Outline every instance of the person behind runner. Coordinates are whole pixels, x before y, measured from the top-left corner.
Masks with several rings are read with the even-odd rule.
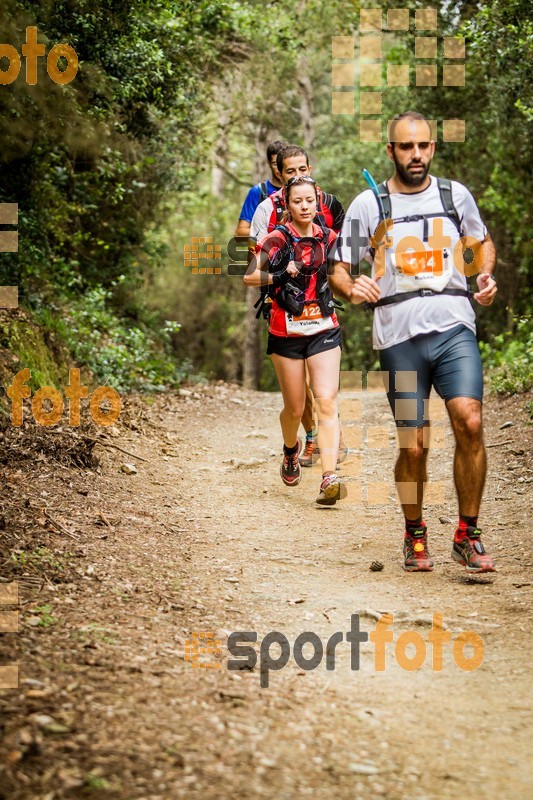
[[[323,473],[317,503],[330,506],[346,495],[346,489],[335,473],[339,440],[337,401],[340,368],[341,342],[340,329],[327,277],[327,254],[336,237],[335,233],[314,223],[319,193],[315,182],[308,174],[289,179],[284,189],[284,199],[287,211],[285,224],[278,227],[257,243],[255,255],[243,280],[250,286],[269,286],[272,297],[267,354],[271,355],[284,402],[280,417],[283,440],[283,458],[280,470],[282,480],[288,486],[297,486],[301,479],[301,466],[299,462],[300,443],[297,433],[304,408],[306,389],[306,364],[308,369],[316,403],[318,419],[318,440],[321,451]]]
[[[465,273],[476,274],[478,291],[472,296],[482,306],[492,305],[497,289],[494,275],[496,252],[472,195],[463,184],[434,177],[429,171],[435,148],[428,121],[418,112],[409,111],[396,116],[391,125],[387,153],[395,168],[393,177],[379,187],[380,203],[370,189],[359,194],[349,207],[341,236],[343,243],[333,257],[335,266],[329,281],[334,291],[356,304],[366,303],[374,308],[373,345],[379,352],[381,369],[388,374],[388,398],[396,420],[400,448],[395,470],[396,485],[405,516],[404,567],[407,571],[430,571],[434,565],[427,546],[427,527],[421,515],[429,440],[428,401],[432,385],[444,400],[455,437],[454,476],[459,508],[459,519],[453,542],[452,557],[473,573],[494,571],[493,559],[486,553],[477,524],[486,472],[486,454],[483,437],[482,418],[483,375],[476,335],[475,316],[469,300]],[[354,280],[349,271],[368,253],[373,261],[372,277],[362,274]],[[352,221],[358,221],[360,239],[357,253],[344,243],[352,230]],[[461,235],[473,237],[458,244]],[[417,386],[411,385],[414,372]]]
[[[284,193],[280,189],[260,204],[253,217],[250,232],[250,241],[252,246],[273,230],[280,221],[284,210]],[[311,175],[312,170],[306,150],[297,145],[290,144],[278,151],[277,160],[278,171],[284,185],[292,178],[299,175]],[[306,433],[306,441],[304,450],[300,457],[300,464],[305,467],[311,467],[318,459],[320,453],[317,441],[317,430],[315,422],[314,400],[309,384],[309,375],[306,384],[306,400],[301,421]],[[325,228],[329,228],[339,233],[344,219],[344,210],[338,198],[321,190],[317,187],[319,199],[316,216],[314,222]],[[349,450],[344,443],[341,430],[340,436],[339,463],[344,462]]]
[[[277,153],[289,144],[284,140],[276,140],[269,143],[266,150],[266,159],[269,165],[271,173],[271,178],[257,184],[250,188],[245,199],[240,213],[237,227],[235,231],[235,237],[248,237],[250,232],[250,225],[254,214],[259,204],[269,196],[280,189],[283,185],[277,166]]]

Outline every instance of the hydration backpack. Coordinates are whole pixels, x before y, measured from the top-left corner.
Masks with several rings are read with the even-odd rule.
[[[269,316],[271,301],[275,299],[279,306],[284,310],[296,316],[301,315],[306,303],[305,296],[312,274],[317,273],[316,294],[316,301],[324,317],[330,316],[336,308],[342,308],[342,304],[334,299],[327,278],[327,265],[329,228],[324,230],[322,240],[315,237],[296,237],[283,225],[276,225],[275,230],[281,233],[285,242],[269,265],[269,272],[283,275],[285,279],[276,287],[272,285],[262,287],[261,294],[254,307],[257,308],[256,319],[262,314],[267,320]],[[319,265],[315,267],[316,256],[311,267],[304,267],[298,275],[293,277],[286,273],[287,264],[295,259],[295,250],[306,245],[311,246],[315,254],[317,245],[320,249]]]
[[[442,212],[433,212],[425,214],[417,214],[396,218],[392,218],[392,207],[389,189],[386,181],[378,184],[378,194],[376,198],[379,210],[380,222],[390,218],[395,223],[423,221],[423,235],[422,242],[427,243],[429,235],[429,219],[443,216]],[[379,307],[405,301],[416,297],[441,295],[442,294],[456,296],[471,297],[471,293],[468,288],[462,289],[444,288],[438,292],[433,289],[426,288],[412,291],[406,291],[383,297],[375,303],[364,303],[364,309]],[[461,220],[453,201],[451,181],[446,178],[436,178],[441,202],[443,207],[444,215],[452,221],[458,232],[460,237],[464,236]],[[373,248],[371,254],[374,255]]]

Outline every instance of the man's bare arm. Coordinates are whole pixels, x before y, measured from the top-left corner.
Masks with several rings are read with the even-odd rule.
[[[480,275],[486,273],[490,275],[494,275],[496,264],[496,252],[494,242],[488,233],[486,237],[483,241],[482,244],[484,260],[483,266],[480,271]]]
[[[235,237],[249,237],[250,227],[251,227],[250,222],[246,221],[247,220],[240,219],[238,223],[237,227],[235,231]]]
[[[381,292],[378,284],[374,279],[364,275],[360,275],[354,280],[350,273],[350,264],[343,262],[333,262],[333,272],[329,276],[329,283],[334,293],[353,304],[359,304],[365,302],[375,303],[380,298]]]
[[[493,276],[496,264],[496,252],[494,244],[489,234],[485,238],[482,243],[483,255],[483,264],[478,275],[476,277],[476,281],[479,291],[473,295],[474,299],[482,305],[487,306],[492,304],[497,292],[497,286]]]

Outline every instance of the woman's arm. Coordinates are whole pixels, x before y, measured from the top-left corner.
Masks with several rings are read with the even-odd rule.
[[[262,286],[271,285],[278,286],[286,282],[289,277],[293,277],[299,274],[299,269],[293,260],[289,262],[285,270],[274,273],[269,273],[270,259],[280,250],[272,240],[268,242],[265,239],[257,245],[256,250],[251,256],[246,273],[243,278],[244,283],[248,286]],[[272,237],[271,233],[268,237]]]
[[[269,256],[267,252],[261,248],[262,243],[256,247],[255,251],[251,256],[246,273],[243,278],[244,283],[248,286],[260,286],[271,285],[273,281],[273,275],[269,273]]]

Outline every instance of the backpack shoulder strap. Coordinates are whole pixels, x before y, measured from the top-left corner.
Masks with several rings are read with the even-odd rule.
[[[324,235],[329,230],[323,208],[325,205],[330,210],[330,204],[332,201],[332,195],[329,194],[320,189],[319,189],[317,209],[313,222],[319,225]]]
[[[269,195],[268,190],[267,183],[268,182],[264,181],[259,184],[260,194],[260,202],[264,201]]]
[[[446,178],[437,178],[437,182],[439,193],[443,208],[447,215],[454,223],[461,236],[463,235],[462,228],[462,221],[454,204],[453,199],[451,181]]]
[[[285,240],[285,244],[276,257],[276,264],[269,264],[269,272],[277,271],[290,261],[294,259],[294,246],[293,237],[290,231],[283,225],[277,224],[271,233],[274,231],[281,231]],[[260,295],[257,301],[254,305],[254,308],[258,308],[256,316],[258,320],[262,313],[268,297],[273,297],[272,285],[264,285],[260,287]]]
[[[285,207],[281,196],[276,193],[270,196],[271,197],[276,215],[276,227],[279,225],[282,215],[285,209]],[[290,235],[287,229],[285,229],[288,235]]]
[[[294,238],[293,236],[287,227],[281,224],[277,224],[274,229],[274,231],[279,231],[283,234],[286,244],[281,250],[282,255],[280,257],[280,261],[276,265],[279,269],[279,263],[282,263],[281,259],[288,262],[294,259]]]
[[[391,219],[392,215],[390,195],[386,181],[377,185],[378,193],[377,197],[374,193],[378,207],[380,223],[386,219]],[[369,250],[372,257],[375,255],[375,248],[370,246]],[[374,236],[379,227],[379,222],[374,234]]]
[[[282,231],[287,241],[291,241],[294,237],[286,226],[282,224],[277,224],[273,230],[277,230]]]

